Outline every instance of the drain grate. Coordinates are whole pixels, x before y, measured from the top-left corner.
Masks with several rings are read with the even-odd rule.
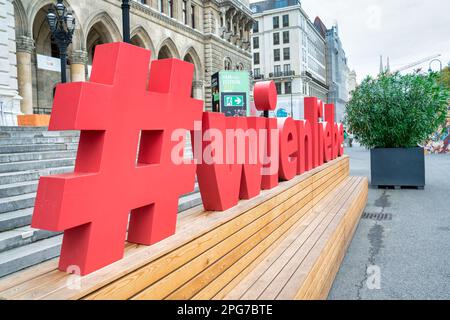
[[[388,221],[392,220],[392,214],[388,213],[368,213],[366,211],[362,217],[362,219],[366,219],[380,221]]]

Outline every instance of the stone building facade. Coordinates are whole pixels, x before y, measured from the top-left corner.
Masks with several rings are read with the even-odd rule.
[[[4,126],[17,125],[17,115],[20,111],[20,97],[18,94],[17,71],[16,64],[16,51],[14,25],[14,9],[10,0],[0,0],[0,125]]]
[[[277,87],[278,95],[277,116],[291,115],[295,118],[303,118],[303,102],[305,96],[315,96],[325,101],[328,94],[328,87],[326,79],[326,44],[325,39],[315,27],[302,7],[298,0],[263,0],[251,4],[255,24],[252,39],[253,65],[253,75],[254,81],[269,80],[274,80]]]
[[[352,94],[352,93],[357,87],[357,76],[355,70],[351,70],[348,75],[347,87],[349,94],[349,99],[351,98]]]
[[[204,99],[206,110],[211,107],[210,79],[212,74],[225,68],[251,70],[250,34],[253,21],[247,0],[132,0],[131,5],[131,43],[152,50],[152,59],[177,58],[193,63],[195,70],[192,95],[196,98]],[[17,64],[19,92],[22,97],[21,107],[22,113],[50,113],[55,86],[60,80],[60,74],[57,70],[58,56],[57,46],[52,41],[46,18],[46,13],[49,7],[56,0],[12,0],[15,19],[15,33],[17,45]],[[122,40],[122,13],[120,0],[65,0],[64,4],[72,11],[77,23],[72,45],[69,47],[67,71],[68,77],[71,81],[81,81],[88,80],[96,45]]]
[[[319,31],[326,39],[327,75],[327,82],[329,86],[329,92],[327,102],[335,104],[335,108],[336,121],[339,122],[343,121],[345,116],[345,109],[346,105],[349,100],[349,90],[348,86],[349,82],[349,76],[350,70],[348,65],[348,61],[339,33],[339,29],[337,25],[332,26],[329,30],[318,16],[315,20],[314,24]]]

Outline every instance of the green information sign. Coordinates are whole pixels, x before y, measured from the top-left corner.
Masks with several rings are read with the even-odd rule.
[[[231,95],[225,95],[224,100],[224,106],[227,107],[243,107],[244,105],[244,96],[242,95],[235,95],[229,96]]]
[[[246,71],[220,71],[212,76],[212,85],[213,111],[223,113],[227,116],[248,116],[250,107],[248,102],[249,100],[249,73]]]

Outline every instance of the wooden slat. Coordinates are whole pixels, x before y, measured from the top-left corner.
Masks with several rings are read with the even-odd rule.
[[[331,286],[332,282],[345,253],[346,246],[339,246],[338,236],[334,236],[329,243],[335,248],[340,250],[330,250],[331,254],[327,253],[321,261],[316,260],[310,252],[308,256],[322,268],[317,274],[316,281],[312,286],[315,290],[320,289],[312,294],[314,298],[321,297],[326,297]],[[352,217],[353,221],[346,223],[351,227],[353,231],[367,200],[367,179],[358,179],[357,192],[347,200],[347,204],[352,202],[352,206],[358,204],[357,210],[354,210],[350,207],[343,207],[338,214],[336,220],[339,216]],[[281,298],[288,299],[292,299],[296,291],[301,284],[297,277],[291,276],[288,282],[294,291],[281,296]],[[332,231],[336,229],[335,233],[341,237],[343,242],[345,236],[351,240],[351,235],[342,228],[335,229],[335,225],[330,224],[328,228]],[[275,287],[266,290],[267,295],[257,296],[263,299],[274,299],[273,293],[277,291]],[[229,295],[227,298],[236,299],[242,296],[242,287],[240,293],[238,286],[235,295]],[[277,282],[280,279],[273,279],[269,276],[269,280],[276,284],[285,283],[285,281]],[[359,193],[361,189],[365,195],[361,196]],[[260,268],[264,271],[268,266],[263,266]],[[345,214],[346,210],[350,210],[349,215]],[[245,298],[257,298],[254,296],[248,296]],[[280,267],[274,269],[276,274]],[[256,280],[250,280],[250,285]],[[352,214],[351,211],[355,211],[357,214]],[[330,237],[326,233],[325,238]],[[266,265],[271,261],[265,261]],[[259,277],[258,281],[263,282]],[[296,261],[298,257],[292,259]],[[285,246],[282,250],[286,250]]]
[[[340,228],[337,230],[342,230],[342,244],[338,246],[335,251],[331,251],[330,257],[326,258],[327,264],[324,263],[321,278],[321,286],[317,285],[314,292],[312,288],[306,297],[308,299],[326,299],[331,288],[335,277],[343,260],[352,237],[364,208],[367,201],[367,192],[366,190],[358,202],[356,210],[352,213],[353,217],[348,216],[349,220],[345,222],[344,228]],[[348,228],[353,229],[348,233]],[[321,287],[320,291],[317,290]]]
[[[141,292],[137,298],[163,298],[168,295],[171,291],[175,290],[180,286],[184,284],[189,277],[199,273],[206,269],[225,254],[231,251],[237,244],[249,241],[250,236],[255,234],[259,235],[260,231],[275,220],[275,221],[281,217],[289,214],[289,210],[298,206],[296,205],[292,206],[292,202],[302,199],[309,199],[310,190],[307,188],[297,195],[291,198],[275,209],[271,210],[254,222],[241,229],[226,239],[189,262],[149,288],[146,288],[145,293]],[[302,205],[304,200],[298,204]]]
[[[339,222],[338,218],[333,226],[329,229],[329,234],[334,232],[333,236],[329,239],[327,245],[322,252],[321,257],[315,260],[315,265],[309,274],[309,278],[306,283],[297,294],[296,299],[323,299],[327,296],[344,255],[348,245],[345,240],[348,232],[345,228],[346,220],[349,219],[353,220],[352,224],[356,225],[362,212],[366,202],[365,194],[367,194],[366,188],[361,187],[365,183],[362,179],[360,182],[359,194],[356,199],[351,205],[346,213],[341,212],[342,218]]]
[[[333,243],[330,240],[330,232],[333,232],[336,228],[336,224],[340,219],[338,212],[336,212],[330,216],[328,224],[323,227],[312,248],[302,260],[302,263],[297,266],[292,274],[290,274],[291,279],[295,279],[286,284],[282,289],[273,299],[277,298],[280,299],[293,299],[299,291],[299,284],[301,289],[308,288],[309,282],[312,282],[315,274],[315,266],[320,266],[324,262],[319,259],[324,250],[326,243]],[[356,194],[351,195],[340,204],[339,211],[346,211],[349,209],[348,204],[350,202],[358,195]],[[317,261],[321,261],[318,264]],[[263,299],[266,296],[262,296]]]
[[[193,297],[195,299],[221,299],[227,293],[245,276],[249,273],[251,269],[264,259],[270,251],[279,244],[283,237],[292,226],[295,222],[297,224],[300,216],[300,221],[310,218],[310,211],[312,207],[312,203],[311,201],[300,209],[300,215],[296,217],[291,218],[278,229],[256,246],[228,269],[214,279],[209,284]],[[342,179],[338,178],[328,189],[333,189]]]
[[[300,242],[304,241],[315,229],[319,224],[325,215],[324,212],[320,212],[322,207],[314,208],[314,213],[311,217],[310,221],[302,223],[309,232],[305,232],[295,233],[293,238],[287,239],[285,246],[281,246],[277,251],[270,255],[270,259],[266,259],[259,269],[252,273],[252,276],[240,283],[239,288],[236,289],[234,293],[226,298],[235,299],[241,298],[241,295],[245,293],[250,287],[256,284],[256,286],[264,286],[264,282],[260,278],[264,272],[267,272],[267,266],[271,267],[271,264],[275,263],[283,265],[283,261],[279,260],[281,254],[285,253],[285,252],[292,243],[288,243],[296,240],[300,236]],[[346,188],[347,183],[340,188],[336,188],[322,204],[323,208],[329,206],[334,199],[342,195],[343,188]],[[271,269],[277,274],[279,271],[277,266]],[[256,289],[253,293],[257,296],[246,298],[257,298],[258,294]],[[264,289],[264,287],[260,287],[260,291]]]
[[[327,272],[324,270],[320,271],[320,268],[326,268],[331,266],[332,261],[327,260],[327,247],[324,246],[326,242],[328,246],[339,245],[338,239],[339,235],[343,232],[345,237],[345,231],[341,231],[341,228],[338,227],[339,221],[342,220],[342,216],[350,214],[358,207],[358,201],[361,197],[361,193],[367,186],[367,181],[361,181],[358,187],[358,191],[348,201],[349,205],[341,209],[339,214],[335,218],[333,222],[319,242],[317,247],[322,249],[321,254],[322,252],[323,257],[311,254],[302,266],[297,271],[293,278],[298,279],[304,279],[302,285],[301,289],[295,288],[298,291],[295,297],[297,299],[303,299],[312,298],[316,299],[323,298],[319,295],[308,294],[308,288],[313,288],[317,289],[321,286],[327,286],[331,287],[331,284],[333,277],[328,278],[329,284],[324,284],[319,281],[321,280],[314,281],[316,276]],[[289,283],[278,296],[277,299],[291,299],[293,298],[292,294],[296,292],[293,288],[289,292]],[[335,236],[330,238],[330,234],[334,232]],[[339,268],[335,268],[336,272]]]
[[[266,278],[270,279],[270,283],[262,288],[264,290],[256,291],[257,299],[275,299],[282,290],[285,289],[286,284],[293,284],[298,283],[298,279],[294,275],[296,271],[305,259],[312,256],[312,251],[325,230],[333,218],[335,213],[342,205],[342,201],[355,189],[355,181],[352,179],[348,185],[349,189],[345,191],[343,189],[344,196],[333,203],[329,207],[319,209],[321,217],[316,225],[312,225],[309,233],[299,236],[297,243],[293,247],[292,253],[288,253],[284,261],[278,260],[270,272],[265,273]],[[246,295],[242,298],[247,299],[254,295],[252,287],[252,295]],[[265,281],[261,277],[260,280]],[[335,199],[338,197],[332,197]]]
[[[216,262],[215,265],[202,271],[202,273],[183,285],[183,286],[167,297],[170,299],[189,299],[214,279],[216,279],[221,273],[239,260],[243,256],[255,247],[264,239],[277,230],[276,229],[293,216],[296,219],[292,219],[291,225],[308,212],[300,210],[310,201],[303,201],[291,207],[276,219],[282,221],[273,221],[273,224],[269,230],[260,230],[251,237],[247,239],[239,246]],[[328,179],[329,180],[339,178],[339,174],[335,174],[333,177]],[[212,270],[213,266],[217,270]]]
[[[67,282],[70,276],[67,273],[59,271],[58,268],[50,271],[33,278],[18,285],[10,288],[0,293],[0,298],[15,299],[23,299],[27,300],[38,299],[43,295],[49,293],[56,286],[65,285],[63,286],[67,287]],[[126,245],[129,252],[138,248],[138,246],[134,244],[127,244]]]
[[[4,291],[11,288],[33,279],[40,275],[47,273],[51,271],[56,270],[58,263],[57,259],[52,259],[36,266],[19,271],[12,275],[8,276],[1,280],[0,285],[0,292]]]
[[[241,268],[236,268],[235,273],[235,279],[229,279],[230,283],[228,283],[219,293],[215,294],[214,299],[221,299],[225,297],[227,293],[251,271],[259,261],[255,261],[247,270],[242,271]],[[308,215],[296,222],[298,228],[298,225],[302,230],[307,227],[311,220],[317,216],[311,213],[312,205],[312,201],[308,207]],[[324,196],[329,191],[335,188],[337,184],[341,183],[343,176],[335,181],[330,187],[330,189],[324,190],[323,192]],[[264,254],[259,260],[265,259],[267,263],[266,258],[268,254]],[[291,233],[299,234],[301,230],[297,229]],[[326,200],[324,200],[324,206],[329,202]],[[251,257],[248,262],[253,261]],[[206,297],[211,298],[211,296],[209,295]],[[273,251],[273,248],[270,250],[268,251]],[[220,277],[219,279],[215,281],[220,281]],[[278,245],[274,246],[278,248]]]

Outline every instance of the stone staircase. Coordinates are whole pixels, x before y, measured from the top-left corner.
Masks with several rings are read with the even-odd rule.
[[[61,245],[62,235],[57,233],[34,229],[30,226],[39,178],[44,175],[59,174],[73,171],[79,139],[79,133],[74,131],[50,132],[45,127],[0,127],[0,277],[53,258],[59,255]],[[197,184],[193,193],[180,197],[179,206],[179,211],[183,211],[202,203]],[[190,146],[187,151],[187,157],[192,154]]]

